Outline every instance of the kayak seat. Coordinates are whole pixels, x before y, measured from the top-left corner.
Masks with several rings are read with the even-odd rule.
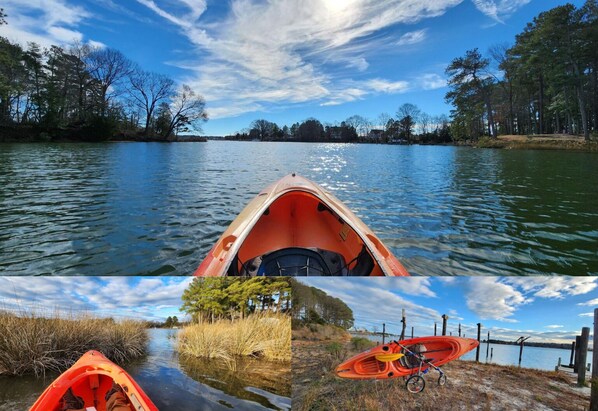
[[[416,354],[416,355],[411,354],[407,352],[403,353],[406,354],[397,360],[402,367],[409,368],[418,368],[421,362],[425,361],[426,359],[425,355],[423,354],[426,350],[425,345],[421,344],[417,344],[411,347],[407,347],[410,351]]]
[[[253,258],[242,264],[242,269],[239,275],[252,276],[320,276],[347,275],[346,263],[344,258],[341,254],[331,251],[315,248],[288,247],[261,255]]]

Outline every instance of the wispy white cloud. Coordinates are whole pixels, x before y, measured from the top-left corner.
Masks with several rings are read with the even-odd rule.
[[[402,46],[413,45],[421,42],[425,40],[427,31],[426,29],[421,29],[423,30],[419,30],[403,34],[395,44],[398,46]]]
[[[482,319],[491,319],[509,322],[516,322],[516,320],[510,318],[516,311],[519,306],[532,302],[532,299],[528,299],[511,285],[503,283],[500,279],[493,277],[470,278],[466,299],[468,308],[478,315]]]
[[[405,81],[378,79],[355,79],[345,70],[343,75],[334,72],[340,66],[359,72],[369,68],[367,57],[369,36],[392,25],[414,23],[427,18],[439,16],[463,0],[349,0],[340,2],[335,0],[287,0],[272,2],[249,0],[232,0],[230,13],[224,20],[212,25],[201,24],[200,14],[196,13],[192,18],[200,18],[195,24],[187,14],[175,14],[167,3],[150,0],[137,0],[179,28],[196,48],[197,60],[193,74],[184,80],[204,94],[210,105],[211,117],[230,116],[239,113],[243,107],[248,109],[266,103],[299,103],[317,100],[323,105],[333,105],[360,99],[369,94],[383,92],[400,93],[405,91]],[[425,29],[405,34],[402,42],[413,44],[425,38]],[[188,61],[182,64],[189,67]]]
[[[568,277],[564,276],[554,277],[539,277],[510,278],[505,281],[520,288],[524,292],[532,294],[536,297],[547,298],[562,299],[569,295],[581,295],[586,294],[594,290],[598,287],[598,277]]]
[[[596,306],[598,309],[598,298],[597,298],[590,300],[586,302],[580,303],[578,303],[578,305],[591,306]]]
[[[564,326],[562,325],[548,325],[544,327],[546,328],[555,329],[564,328]]]
[[[426,90],[432,90],[445,87],[447,86],[447,80],[441,76],[435,73],[428,73],[420,76],[417,80],[417,82],[421,88],[421,89]]]
[[[501,23],[524,5],[528,4],[532,0],[472,0],[472,1],[478,10],[496,21]]]
[[[20,44],[25,47],[28,42],[35,42],[46,48],[53,44],[62,45],[84,40],[84,35],[76,28],[83,22],[93,16],[81,6],[75,5],[66,0],[4,0],[1,5],[8,16],[9,24],[0,26],[0,35]]]

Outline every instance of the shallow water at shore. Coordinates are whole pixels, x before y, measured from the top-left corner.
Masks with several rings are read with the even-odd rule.
[[[378,234],[413,275],[532,275],[537,274],[598,275],[598,167],[597,154],[560,151],[498,150],[459,147],[230,142],[211,141],[207,143],[0,144],[0,275],[44,274],[78,275],[192,274],[221,233],[258,192],[281,177],[294,171],[316,181],[341,199]]]
[[[290,367],[261,361],[240,361],[237,375],[213,361],[180,358],[174,350],[176,330],[152,329],[150,333],[149,355],[145,358],[123,366],[126,371],[132,376],[161,411],[206,409],[213,410],[289,410],[291,402],[290,397]],[[0,410],[17,410],[26,409],[31,406],[42,392],[57,375],[48,375],[45,380],[32,377],[0,377]],[[271,372],[264,382],[259,370]]]

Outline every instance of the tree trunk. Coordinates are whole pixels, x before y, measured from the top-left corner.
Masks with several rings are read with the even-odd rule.
[[[513,89],[512,84],[509,84],[509,134],[515,134],[514,131],[514,117],[513,98]]]
[[[590,141],[590,135],[588,125],[586,108],[585,101],[583,94],[582,81],[582,76],[580,72],[578,64],[575,62],[573,62],[574,71],[577,78],[576,85],[576,94],[578,102],[581,118],[583,134],[586,141]]]
[[[539,101],[538,105],[539,115],[538,134],[543,134],[544,132],[544,84],[543,77],[544,76],[540,75],[539,80]]]

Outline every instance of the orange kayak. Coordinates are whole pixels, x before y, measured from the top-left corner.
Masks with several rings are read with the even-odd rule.
[[[58,377],[41,395],[29,411],[58,411],[62,409],[62,398],[70,388],[73,394],[81,398],[85,405],[84,409],[102,411],[106,410],[105,394],[112,389],[113,381],[120,386],[130,403],[130,410],[135,411],[157,411],[158,409],[132,378],[121,368],[109,360],[97,351],[90,351],[85,354],[70,368]]]
[[[480,343],[474,339],[445,336],[429,336],[389,343],[375,347],[351,358],[339,365],[336,370],[337,376],[350,379],[384,379],[400,377],[415,374],[420,371],[424,371],[429,367],[428,362],[437,367],[456,359],[477,347]]]
[[[313,182],[292,173],[267,188],[251,201],[220,237],[196,271],[195,276],[252,276],[256,275],[317,276],[325,275],[366,276],[407,276],[408,272],[374,233],[352,212],[334,196]]]

